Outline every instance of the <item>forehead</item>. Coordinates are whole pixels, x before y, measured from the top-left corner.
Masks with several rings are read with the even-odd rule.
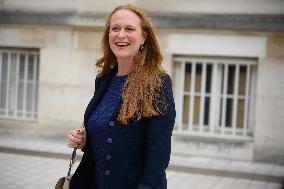
[[[126,25],[141,26],[141,21],[138,15],[137,15],[133,12],[127,9],[123,9],[116,11],[112,16],[110,22],[111,25]]]

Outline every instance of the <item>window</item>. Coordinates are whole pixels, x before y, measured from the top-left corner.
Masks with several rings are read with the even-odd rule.
[[[174,57],[174,80],[175,94],[177,109],[177,118],[174,132],[176,133],[206,137],[245,139],[252,140],[253,132],[253,124],[255,83],[257,67],[257,61],[253,59],[219,58],[176,57]]]
[[[0,118],[11,119],[18,119],[33,120],[37,118],[37,111],[38,91],[39,69],[39,51],[37,50],[11,49],[9,48],[0,48]]]

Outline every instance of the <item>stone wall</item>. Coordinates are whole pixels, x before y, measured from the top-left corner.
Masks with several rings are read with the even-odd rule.
[[[66,124],[66,121],[77,124],[82,122],[84,110],[93,93],[94,87],[94,80],[96,76],[95,61],[99,56],[101,31],[94,29],[77,29],[65,27],[25,26],[27,25],[17,26],[2,26],[0,30],[0,47],[34,48],[39,49],[40,55],[39,91],[38,112],[38,124],[42,126],[56,126]]]
[[[269,35],[267,39],[267,56],[265,59],[261,59],[259,63],[258,76],[257,92],[256,115],[255,138],[254,152],[254,156],[256,160],[267,160],[265,161],[284,163],[284,139],[283,135],[284,131],[284,65],[284,35],[276,35]]]
[[[222,14],[284,14],[284,2],[281,0],[258,0],[257,2],[254,0],[241,0],[237,1],[231,0],[205,0],[201,1],[191,0],[161,0],[157,1],[147,0],[109,0],[103,2],[99,0],[51,0],[47,1],[27,0],[2,0],[0,3],[0,9],[23,10],[37,12],[47,11],[52,12],[56,11],[67,12],[73,12],[71,11],[80,12],[108,12],[118,5],[130,3],[135,4],[142,7],[146,10],[152,12],[184,12],[189,13]]]
[[[183,0],[177,1],[166,0],[160,1],[139,0],[125,1],[127,0],[105,2],[89,0],[54,0],[40,3],[36,0],[1,0],[0,5],[0,10],[12,11],[8,21],[0,18],[0,47],[33,48],[39,49],[40,55],[40,69],[38,115],[38,120],[32,123],[24,122],[0,121],[0,129],[4,125],[18,131],[31,132],[31,128],[36,129],[40,128],[42,133],[52,132],[52,128],[73,128],[81,125],[85,108],[93,93],[94,87],[94,80],[96,76],[95,65],[96,59],[100,57],[100,42],[102,34],[102,24],[106,13],[118,4],[133,3],[140,5],[148,11],[161,13],[157,24],[162,27],[158,28],[158,37],[164,57],[164,67],[171,76],[173,72],[173,56],[178,55],[238,57],[258,59],[255,124],[254,129],[254,142],[240,144],[220,142],[202,141],[202,138],[194,141],[186,141],[183,146],[177,146],[178,150],[189,154],[228,157],[232,158],[247,159],[284,163],[284,115],[284,50],[283,17],[273,17],[273,25],[261,25],[262,22],[255,23],[247,22],[247,17],[241,17],[243,22],[233,24],[227,21],[225,26],[229,25],[233,27],[229,28],[212,24],[210,15],[204,19],[203,29],[194,24],[199,24],[201,20],[196,20],[189,15],[183,19],[190,18],[188,25],[180,24],[184,28],[176,28],[170,25],[179,19],[177,12],[181,13],[212,14],[224,14],[221,18],[216,16],[217,24],[227,19],[226,14],[283,14],[283,0],[261,0],[256,7],[254,0],[231,1],[223,0],[187,1]],[[163,13],[174,13],[171,19],[171,23],[163,26]],[[24,12],[23,20],[19,19],[17,13]],[[47,14],[30,14],[30,12],[47,12]],[[251,27],[242,28],[244,23],[253,27],[251,32]],[[85,13],[83,17],[78,17],[77,13]],[[93,13],[96,15],[88,17],[86,13]],[[239,20],[240,17],[232,17],[232,20]],[[40,24],[44,21],[49,24]],[[257,17],[259,21],[263,17]],[[281,27],[277,27],[281,23]]]

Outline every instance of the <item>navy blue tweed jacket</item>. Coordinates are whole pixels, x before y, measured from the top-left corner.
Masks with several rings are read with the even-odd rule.
[[[96,166],[93,160],[92,155],[97,152],[91,152],[88,129],[86,126],[87,140],[82,159],[72,178],[70,188],[73,189],[167,189],[167,183],[165,170],[169,164],[171,149],[171,137],[176,115],[172,89],[172,85],[170,77],[165,73],[162,77],[163,82],[161,92],[165,97],[167,104],[167,110],[165,114],[148,118],[143,118],[138,121],[131,121],[126,125],[122,125],[117,120],[117,115],[113,117],[108,126],[98,133],[96,135],[100,141],[105,141],[103,145],[103,149],[101,156],[100,165]],[[95,91],[93,96],[86,109],[84,117],[84,124],[86,125],[89,118],[98,105],[106,90],[112,78],[116,72],[115,68],[109,73],[102,77],[97,77],[95,83]],[[99,175],[102,180],[101,185],[97,187],[95,172],[96,167],[102,170],[103,175]]]

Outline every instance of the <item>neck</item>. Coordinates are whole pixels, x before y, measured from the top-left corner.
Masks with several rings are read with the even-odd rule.
[[[118,76],[123,76],[129,74],[129,73],[131,70],[133,63],[133,59],[118,59],[120,58],[117,59],[118,65],[118,70],[116,74]]]

